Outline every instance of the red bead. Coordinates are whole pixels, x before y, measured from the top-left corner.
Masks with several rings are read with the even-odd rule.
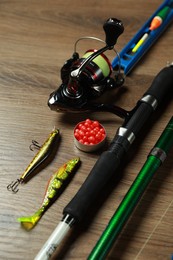
[[[100,128],[99,127],[96,127],[93,129],[96,133],[99,132]]]
[[[79,140],[80,136],[79,133],[75,132],[74,135],[77,140]]]
[[[87,119],[84,121],[90,125],[92,124],[92,121],[89,119]]]
[[[83,125],[84,126],[80,129],[83,130],[85,133],[87,131],[87,127]]]
[[[89,136],[88,139],[89,143],[95,143],[95,137],[93,136]]]
[[[100,131],[103,135],[105,132],[104,128],[101,128]]]
[[[89,137],[90,136],[90,132],[88,131],[86,131],[85,134],[85,136]]]
[[[93,121],[92,125],[95,127],[99,127],[100,125],[98,121]]]
[[[83,125],[81,122],[78,126],[78,129],[81,129]]]
[[[83,137],[85,134],[81,129],[79,132],[80,137]]]
[[[92,128],[90,129],[92,129],[96,128],[95,127],[92,123],[90,127]]]
[[[101,140],[104,140],[105,136],[105,134],[102,134]]]
[[[83,139],[84,142],[88,142],[88,137],[86,136],[84,136]]]
[[[96,138],[99,142],[101,140],[102,136],[102,135],[99,131],[96,135]]]
[[[96,134],[97,133],[93,130],[91,130],[90,132],[90,136],[91,135],[95,136]]]
[[[92,130],[91,127],[87,127],[87,131],[90,132]]]
[[[75,133],[79,133],[79,129],[77,127],[75,130]]]

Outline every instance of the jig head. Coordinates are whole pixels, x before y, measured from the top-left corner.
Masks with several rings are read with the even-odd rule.
[[[109,60],[104,53],[105,51],[114,49],[118,57],[118,54],[114,48],[118,37],[123,33],[124,29],[122,22],[119,20],[114,18],[110,18],[104,23],[103,28],[105,32],[106,37],[105,41],[106,45],[99,50],[91,49],[89,50],[80,58],[78,53],[76,51],[76,46],[79,40],[86,39],[92,39],[97,40],[105,42],[95,37],[83,37],[77,40],[75,44],[75,49],[73,54],[71,58],[67,60],[61,69],[61,75],[62,83],[58,89],[52,93],[51,92],[48,102],[49,109],[60,112],[70,112],[93,111],[105,111],[112,112],[118,114],[121,109],[113,105],[108,105],[100,103],[94,103],[94,100],[98,97],[102,95],[105,91],[123,85],[124,80],[119,70],[113,77],[113,71],[112,66]]]

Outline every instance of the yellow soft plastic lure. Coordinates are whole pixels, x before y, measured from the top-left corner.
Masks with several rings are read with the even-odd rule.
[[[53,174],[48,183],[44,199],[42,204],[40,208],[36,211],[34,215],[30,216],[21,217],[17,219],[22,225],[25,229],[29,230],[33,228],[37,223],[45,212],[50,206],[55,199],[57,194],[62,186],[64,182],[73,171],[74,173],[74,171],[76,167],[79,163],[80,162],[80,158],[78,157],[70,160],[59,168],[59,170]]]
[[[19,184],[24,182],[27,181],[28,177],[47,159],[48,159],[55,149],[54,148],[54,147],[59,139],[59,135],[60,135],[59,129],[54,129],[49,135],[49,136],[42,146],[41,146],[39,150],[30,163],[20,178],[8,185],[6,189],[11,190],[15,193],[19,191],[18,190],[17,188]]]

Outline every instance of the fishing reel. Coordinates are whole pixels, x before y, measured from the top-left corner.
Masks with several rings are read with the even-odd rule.
[[[104,53],[105,51],[114,49],[118,57],[118,55],[114,47],[117,41],[117,38],[123,33],[124,29],[122,22],[119,20],[114,18],[110,18],[104,23],[103,28],[105,32],[106,37],[105,42],[97,38],[93,37],[83,37],[77,40],[75,44],[75,50],[71,58],[67,60],[61,69],[61,75],[62,83],[58,89],[52,93],[51,92],[48,102],[49,109],[60,112],[62,112],[98,111],[103,110],[113,112],[114,107],[110,105],[94,103],[93,101],[98,97],[102,95],[105,91],[122,85],[124,81],[123,77],[121,75],[120,71],[113,76],[112,77],[113,71],[111,64],[109,60]],[[86,38],[98,40],[107,44],[99,50],[91,49],[89,50],[80,58],[78,53],[76,51],[76,46],[79,40],[86,39]]]

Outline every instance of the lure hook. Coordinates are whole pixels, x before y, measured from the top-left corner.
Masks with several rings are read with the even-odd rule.
[[[19,189],[17,189],[17,188],[21,182],[21,179],[17,179],[16,181],[12,181],[7,187],[7,190],[11,191],[10,190],[14,193],[17,193]]]
[[[36,140],[32,140],[32,142],[30,146],[29,147],[30,150],[33,151],[35,150],[33,149],[35,149],[39,150],[41,147],[41,146]]]

